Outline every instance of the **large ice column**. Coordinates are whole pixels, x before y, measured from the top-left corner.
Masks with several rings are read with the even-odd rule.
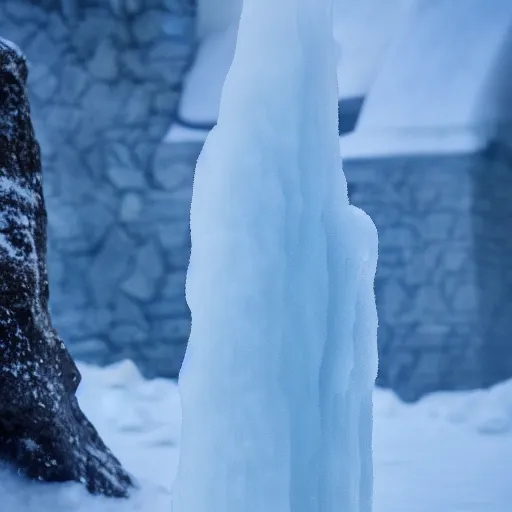
[[[197,164],[191,215],[192,251],[187,283],[187,297],[192,313],[192,331],[180,379],[183,419],[180,463],[174,489],[173,512],[367,512],[371,506],[371,393],[376,371],[376,320],[373,285],[376,257],[376,232],[370,220],[348,203],[346,184],[341,167],[338,142],[336,60],[332,23],[332,0],[245,0],[234,60],[224,86],[218,123],[208,138]]]
[[[373,464],[372,449],[373,407],[372,396],[377,370],[377,315],[373,285],[377,262],[377,236],[374,224],[364,212],[348,204],[339,192],[342,186],[334,186],[327,205],[325,218],[328,237],[329,299],[328,334],[320,376],[320,389],[322,418],[321,504],[319,508],[322,512],[371,512],[373,493]]]

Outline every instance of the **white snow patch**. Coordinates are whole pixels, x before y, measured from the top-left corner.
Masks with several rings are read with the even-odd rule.
[[[184,126],[177,124],[173,124],[170,129],[165,136],[163,140],[164,143],[184,143],[193,142],[204,143],[208,134],[210,130],[205,130],[195,129]]]
[[[234,55],[238,28],[238,24],[236,23],[224,31],[211,34],[201,44],[196,55],[194,64],[186,79],[179,107],[179,113],[186,121],[215,123],[218,117],[221,93],[223,85]]]
[[[35,194],[29,189],[21,186],[16,181],[1,175],[0,180],[0,193],[3,195],[11,193],[15,194],[18,198],[24,201],[33,206],[37,204],[37,198]]]
[[[336,16],[334,25],[339,55],[338,73],[340,86],[340,97],[364,96],[370,88],[377,73],[381,60],[398,28],[407,18],[411,0],[390,0],[384,3],[379,0],[360,0],[355,3],[350,0],[338,0],[335,5]],[[214,123],[217,119],[223,83],[232,61],[235,48],[241,5],[240,0],[229,0],[218,3],[208,0],[198,1],[198,31],[201,43],[193,65],[186,79],[179,109],[181,115],[188,121]],[[167,136],[174,140],[174,130],[180,128],[174,127]]]
[[[345,159],[371,158],[405,156],[470,154],[480,151],[487,146],[488,134],[486,129],[470,128],[462,129],[389,129],[371,130],[359,129],[354,132],[340,137],[340,148]]]
[[[436,393],[413,405],[404,405],[392,392],[376,389],[374,393],[375,512],[509,512],[512,494],[508,476],[512,473],[512,379],[485,390],[451,393]],[[5,512],[169,512],[171,505],[170,489],[176,470],[181,412],[176,382],[162,379],[149,381],[142,379],[130,361],[102,369],[84,364],[78,365],[84,379],[79,389],[80,401],[87,415],[92,419],[107,443],[140,481],[142,487],[128,500],[114,500],[91,496],[78,484],[42,484],[30,482],[4,467],[0,467],[0,494]],[[143,415],[139,430],[123,430],[122,426],[130,422],[134,415]],[[489,420],[492,424],[500,423],[508,428],[487,428]],[[35,449],[35,444],[27,439],[27,444]]]
[[[510,114],[499,101],[501,92],[510,91],[511,62],[510,57],[510,36],[512,28],[512,2],[508,0],[464,0],[464,8],[455,0],[416,0],[406,22],[398,33],[380,65],[380,70],[367,98],[357,127],[363,133],[376,131],[397,130],[464,128],[492,129],[497,121]]]
[[[407,21],[410,8],[415,0],[356,0],[336,0],[334,4],[335,21],[334,26],[335,35],[339,45],[338,73],[340,92],[340,98],[350,97],[365,96],[371,88],[379,70],[383,58],[399,30]]]
[[[19,46],[14,43],[13,42],[2,37],[0,37],[0,42],[4,44],[6,46],[15,51],[19,56],[23,56],[23,53],[19,47]]]

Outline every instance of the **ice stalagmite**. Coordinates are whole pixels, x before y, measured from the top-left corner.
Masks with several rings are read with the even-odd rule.
[[[372,489],[372,391],[377,369],[376,333],[377,323],[373,286],[377,254],[377,235],[372,222],[364,213],[349,205],[338,144],[336,61],[332,22],[332,0],[244,0],[235,57],[224,87],[217,127],[210,133],[197,165],[191,216],[192,250],[186,293],[192,313],[192,332],[180,379],[183,419],[180,463],[174,489],[173,512],[370,512]]]

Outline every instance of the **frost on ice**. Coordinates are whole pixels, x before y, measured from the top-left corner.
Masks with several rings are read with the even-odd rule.
[[[377,234],[371,219],[349,204],[338,143],[336,59],[332,25],[332,0],[245,0],[234,60],[224,86],[218,124],[208,138],[197,165],[191,215],[192,251],[187,284],[187,297],[193,318],[190,342],[180,378],[183,417],[181,454],[173,501],[173,512],[370,512],[372,504],[372,392],[377,370],[377,319],[373,289],[377,255]]]

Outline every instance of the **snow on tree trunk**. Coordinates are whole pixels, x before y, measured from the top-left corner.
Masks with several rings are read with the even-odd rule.
[[[197,164],[191,215],[192,249],[186,293],[192,313],[192,331],[180,378],[183,419],[180,463],[174,489],[173,512],[370,512],[372,504],[372,392],[377,370],[377,319],[373,289],[377,255],[377,234],[371,219],[348,203],[346,180],[342,171],[338,138],[336,61],[332,22],[332,0],[245,0],[234,60],[224,86],[218,125],[209,136]]]
[[[91,492],[114,496],[126,496],[132,484],[131,478],[103,442],[94,428],[81,411],[75,393],[80,382],[80,374],[65,346],[52,325],[49,309],[49,289],[46,259],[46,225],[47,217],[43,195],[40,150],[34,135],[26,89],[27,69],[25,58],[15,46],[0,38],[0,459],[9,461],[20,471],[35,479],[50,481],[74,480],[84,483]]]

